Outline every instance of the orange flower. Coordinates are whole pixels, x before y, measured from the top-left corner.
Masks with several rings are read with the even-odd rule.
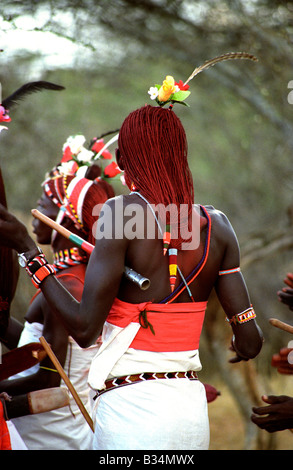
[[[162,85],[159,91],[158,100],[162,102],[167,102],[170,97],[176,90],[175,81],[173,77],[171,76],[166,76],[166,79],[164,80]]]

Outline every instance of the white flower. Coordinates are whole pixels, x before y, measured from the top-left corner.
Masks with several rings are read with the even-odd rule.
[[[175,85],[175,93],[180,91],[180,89],[178,85]]]
[[[77,165],[72,159],[71,161],[65,162],[64,162],[60,165],[57,168],[60,174],[63,175],[74,175],[75,173],[75,166]]]
[[[5,126],[0,126],[0,132],[4,130],[8,130],[9,129]]]
[[[151,99],[154,100],[156,99],[159,93],[159,90],[155,87],[150,87],[149,91],[148,89],[148,94],[149,94]]]
[[[91,160],[94,155],[95,154],[91,151],[86,149],[87,148],[81,147],[79,152],[76,154],[77,158],[78,161],[87,162],[91,161]]]
[[[74,136],[70,136],[67,140],[63,146],[63,150],[64,152],[65,148],[69,146],[71,151],[74,155],[77,155],[80,151],[84,144],[86,140],[84,136],[80,135],[76,135]]]

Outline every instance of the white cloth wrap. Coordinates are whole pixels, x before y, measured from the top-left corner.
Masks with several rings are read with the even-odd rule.
[[[93,410],[93,419],[95,430],[93,448],[99,450],[161,449],[166,450],[207,450],[209,445],[209,428],[206,393],[203,384],[198,380],[181,379],[168,379],[150,380],[117,388],[106,392],[97,398]],[[136,323],[131,323],[124,329],[105,322],[102,338],[102,345],[92,362],[89,375],[89,386],[95,390],[103,389],[105,380],[110,378],[145,372],[169,372],[193,370],[198,372],[202,367],[199,357],[198,350],[174,352],[156,352],[137,350],[129,347],[140,325]]]

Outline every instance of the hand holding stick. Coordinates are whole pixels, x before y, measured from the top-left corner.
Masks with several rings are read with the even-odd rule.
[[[91,254],[94,248],[94,246],[77,235],[72,233],[67,229],[54,221],[40,212],[36,209],[32,209],[31,212],[34,217],[40,220],[57,232],[62,235],[87,253]],[[144,277],[129,267],[125,266],[124,272],[125,276],[133,282],[137,284],[142,290],[148,289],[150,285],[150,280]]]

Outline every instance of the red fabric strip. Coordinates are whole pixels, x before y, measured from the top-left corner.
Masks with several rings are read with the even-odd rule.
[[[139,322],[141,313],[145,311],[147,321],[152,327],[155,334],[152,333],[150,326],[140,328],[130,347],[135,349],[159,352],[184,351],[198,349],[207,302],[163,304],[156,304],[149,302],[138,304],[132,304],[115,299],[110,312],[107,318],[108,323],[124,328],[131,322]],[[144,325],[143,318],[140,323]]]

